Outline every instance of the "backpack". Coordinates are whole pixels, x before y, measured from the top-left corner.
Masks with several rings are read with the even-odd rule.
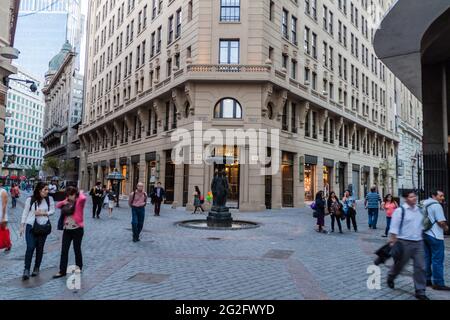
[[[422,212],[424,217],[423,222],[423,231],[425,232],[431,230],[434,225],[436,222],[436,220],[433,222],[432,223],[428,212],[428,207],[435,204],[439,204],[440,203],[433,202],[424,207],[423,212]]]

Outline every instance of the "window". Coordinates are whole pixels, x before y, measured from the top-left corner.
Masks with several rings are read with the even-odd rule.
[[[182,14],[181,8],[177,10],[176,15],[176,27],[175,38],[179,38],[181,35],[181,31],[182,17],[181,12]]]
[[[288,102],[286,101],[283,108],[282,123],[282,130],[287,131],[288,131]]]
[[[222,64],[239,64],[239,40],[221,40],[220,43],[220,52],[219,63]]]
[[[288,30],[288,14],[289,14],[287,10],[285,9],[283,9],[282,18],[282,34],[284,38],[289,39]]]
[[[304,48],[307,54],[311,55],[310,44],[310,29],[307,27],[305,27],[304,42]]]
[[[172,16],[170,16],[168,20],[168,44],[170,44],[173,40],[173,33],[174,35],[173,25],[174,17]]]
[[[297,18],[293,16],[291,18],[291,41],[295,44],[297,44]]]
[[[220,21],[231,22],[236,22],[240,21],[240,0],[221,0],[221,10]]]
[[[161,49],[162,27],[161,25],[158,29],[157,36],[157,48],[156,52],[159,53],[160,53]]]
[[[292,60],[291,63],[291,78],[293,79],[297,79],[297,62],[296,60]]]
[[[317,90],[317,74],[316,72],[312,72],[312,88],[313,90]]]
[[[272,1],[270,1],[269,16],[270,21],[272,21],[273,23],[274,19],[275,5],[276,4]]]
[[[317,35],[314,33],[312,33],[312,54],[313,58],[317,59]]]
[[[316,21],[317,19],[317,0],[311,0],[312,12],[312,16]]]
[[[214,109],[214,118],[219,119],[219,118],[232,119],[241,119],[242,117],[242,108],[238,101],[234,99],[230,98],[225,98],[218,102]]]
[[[190,22],[192,20],[193,16],[193,4],[192,0],[190,0],[188,4],[188,22]]]

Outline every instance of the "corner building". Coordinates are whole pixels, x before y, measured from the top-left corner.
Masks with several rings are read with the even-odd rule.
[[[215,166],[206,164],[174,165],[169,154],[176,144],[171,142],[170,134],[178,127],[193,131],[195,121],[201,121],[204,129],[280,129],[280,169],[276,175],[260,176],[260,166],[239,163],[239,155],[249,147],[216,148],[215,156],[225,155],[232,159],[225,167],[230,183],[230,206],[247,212],[284,207],[303,207],[320,190],[333,190],[340,195],[348,188],[352,188],[357,198],[362,198],[374,183],[382,193],[397,193],[396,158],[399,139],[395,132],[395,111],[392,103],[394,78],[374,54],[371,43],[374,31],[368,26],[386,9],[367,1],[341,1],[199,0],[123,1],[91,0],[88,21],[88,56],[86,70],[87,79],[83,120],[79,131],[82,151],[80,169],[82,188],[90,188],[96,180],[106,183],[107,174],[117,168],[126,178],[119,191],[126,197],[139,180],[145,182],[149,191],[154,181],[161,181],[167,192],[167,200],[175,206],[190,206],[195,185],[204,193],[209,192]]]

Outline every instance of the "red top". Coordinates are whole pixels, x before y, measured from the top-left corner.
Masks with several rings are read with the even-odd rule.
[[[398,208],[396,202],[392,202],[390,203],[386,203],[384,204],[384,208],[386,212],[387,217],[392,217],[393,214],[396,208]]]
[[[82,228],[84,227],[84,208],[86,201],[86,196],[82,193],[80,193],[80,194],[76,201],[74,214],[72,216],[77,225]],[[57,203],[56,208],[60,209],[65,205],[67,204],[67,199],[65,200]]]

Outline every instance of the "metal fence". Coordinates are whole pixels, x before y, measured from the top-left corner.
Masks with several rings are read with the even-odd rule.
[[[449,214],[448,197],[450,196],[448,192],[449,190],[448,167],[448,154],[441,152],[439,153],[435,153],[423,154],[423,160],[424,184],[423,188],[420,188],[420,198],[422,199],[427,198],[432,190],[437,189],[442,190],[447,198],[446,203],[444,207],[447,220],[449,219]]]

